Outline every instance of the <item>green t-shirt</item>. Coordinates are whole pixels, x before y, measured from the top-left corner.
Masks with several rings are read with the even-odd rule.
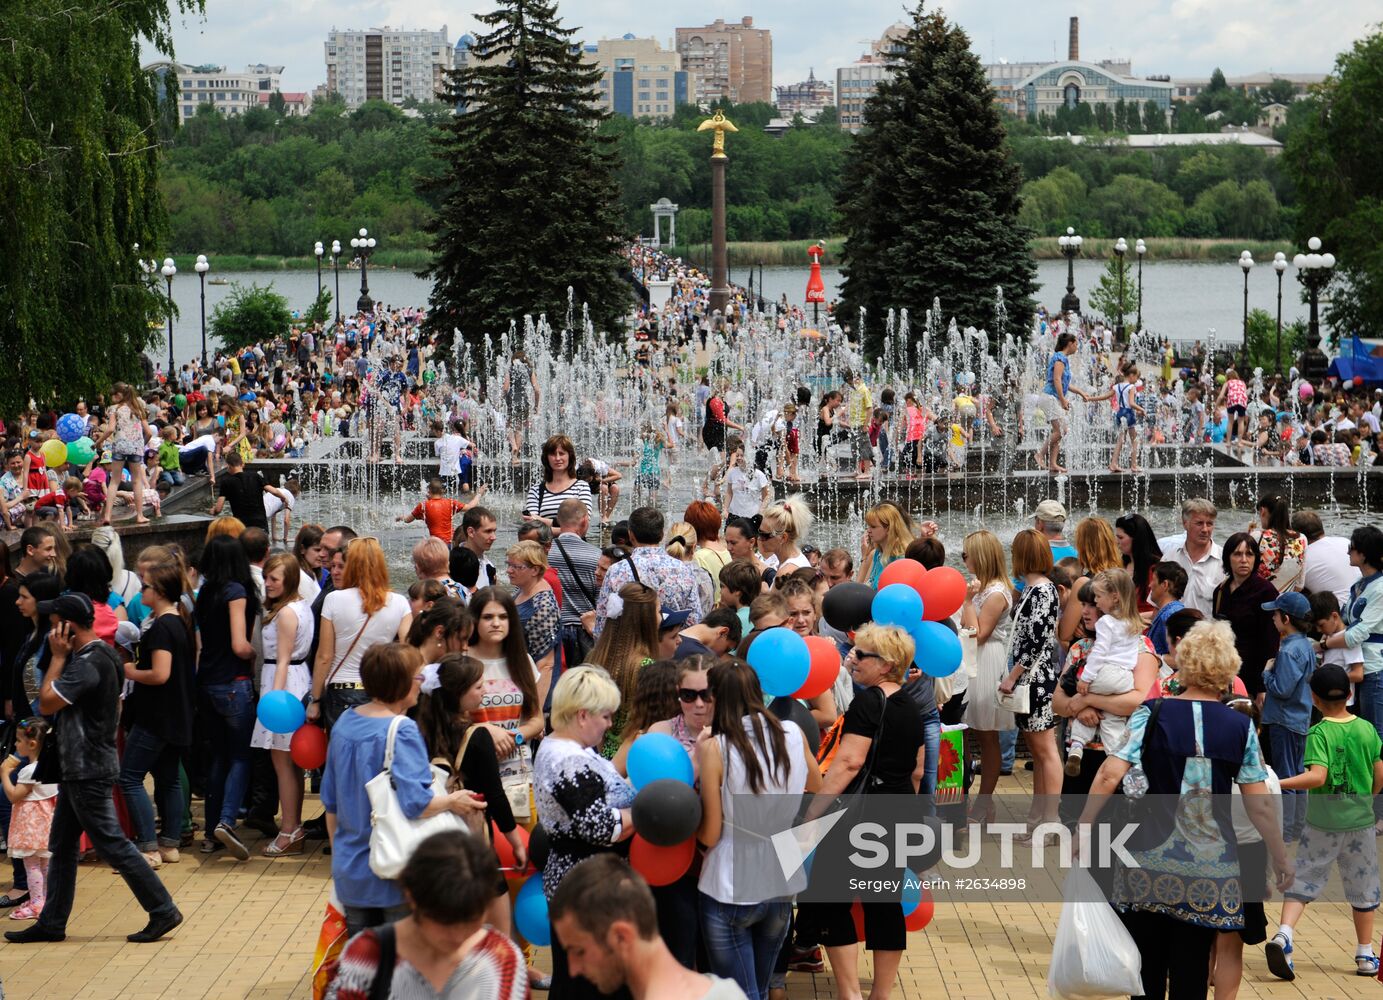
[[[1309,729],[1304,756],[1304,767],[1321,766],[1327,770],[1325,785],[1309,790],[1307,822],[1317,829],[1335,831],[1362,829],[1374,825],[1372,798],[1374,766],[1379,759],[1383,742],[1372,724],[1358,716],[1344,720],[1323,719]]]
[[[159,446],[157,453],[158,464],[161,470],[170,471],[176,471],[180,469],[180,452],[177,445],[168,441],[162,441]]]

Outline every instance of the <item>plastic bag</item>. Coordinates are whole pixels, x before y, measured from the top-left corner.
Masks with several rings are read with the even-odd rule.
[[[1075,866],[1068,874],[1063,891],[1063,903],[1048,975],[1048,995],[1056,1000],[1096,1000],[1100,998],[1143,995],[1141,980],[1141,956],[1136,944],[1085,868]]]

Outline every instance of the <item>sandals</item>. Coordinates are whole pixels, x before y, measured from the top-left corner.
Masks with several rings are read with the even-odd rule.
[[[304,828],[300,825],[290,833],[280,832],[268,843],[262,849],[262,855],[270,858],[291,855],[299,855],[304,852],[306,835]]]

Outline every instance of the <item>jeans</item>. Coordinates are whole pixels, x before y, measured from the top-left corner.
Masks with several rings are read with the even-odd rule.
[[[210,453],[206,447],[200,447],[180,453],[180,471],[185,475],[192,475],[205,473],[209,471],[208,465]]]
[[[160,472],[158,479],[158,483],[166,483],[171,486],[178,486],[183,484],[186,480],[186,473],[180,470],[169,470],[165,469]]]
[[[371,700],[362,689],[338,688],[327,688],[323,693],[321,704],[321,715],[323,724],[328,734],[342,715],[351,708],[366,704]]]
[[[1271,724],[1267,727],[1269,738],[1268,756],[1270,764],[1280,779],[1296,776],[1304,770],[1303,760],[1307,735],[1293,732],[1280,724]],[[1290,841],[1300,837],[1305,821],[1307,802],[1307,794],[1304,790],[1298,791],[1282,789],[1283,836]]]
[[[365,929],[377,927],[400,920],[410,915],[410,908],[405,904],[393,907],[382,908],[378,907],[360,907],[343,904],[343,915],[345,919],[347,939]]]
[[[198,724],[207,730],[210,740],[210,757],[205,795],[206,835],[209,840],[218,821],[234,829],[247,787],[249,776],[249,743],[255,720],[255,708],[251,682],[247,677],[224,684],[202,684],[199,689]]]
[[[47,877],[47,899],[36,926],[51,933],[65,933],[74,900],[80,837],[85,832],[99,856],[121,875],[144,910],[153,918],[167,918],[177,911],[174,902],[158,876],[123,833],[116,818],[112,794],[112,780],[62,781],[50,830],[49,846],[51,853]]]
[[[181,748],[169,744],[161,737],[136,724],[127,734],[118,782],[125,799],[139,850],[147,854],[159,847],[179,847],[184,813],[184,801],[180,776]],[[153,775],[159,815],[162,821],[161,835],[156,835],[154,807],[144,787],[144,779],[147,774]]]
[[[792,904],[785,900],[774,900],[748,905],[725,904],[701,892],[700,897],[701,925],[712,972],[719,976],[733,979],[750,1000],[763,1000],[767,997],[770,977],[775,961],[787,935]]]
[[[1383,671],[1369,673],[1365,673],[1362,681],[1355,686],[1356,698],[1356,714],[1373,724],[1376,730],[1383,736]],[[1383,819],[1383,798],[1374,797],[1374,811],[1376,819]]]
[[[999,732],[999,742],[1001,754],[1001,770],[1005,772],[1011,772],[1014,767],[1016,757],[1017,733],[1016,728]]]

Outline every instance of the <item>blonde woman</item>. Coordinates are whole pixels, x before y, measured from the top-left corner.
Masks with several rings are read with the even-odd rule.
[[[145,495],[146,483],[144,455],[148,439],[152,433],[143,401],[126,383],[115,383],[112,393],[112,402],[102,444],[108,445],[111,457],[106,467],[107,476],[106,499],[100,525],[109,525],[123,469],[129,468],[133,479],[136,524],[148,524],[148,519],[143,514],[143,499]]]
[[[260,681],[260,692],[285,691],[300,699],[311,690],[312,678],[308,655],[314,632],[310,604],[300,596],[300,571],[297,559],[290,552],[271,556],[263,568],[265,596],[262,637],[264,660]],[[250,746],[269,750],[277,781],[282,818],[280,833],[261,851],[267,858],[303,853],[305,836],[301,823],[303,792],[302,773],[293,761],[290,750],[292,734],[274,734],[256,720]]]
[[[517,589],[514,600],[528,654],[538,667],[540,696],[545,699],[554,665],[560,625],[560,613],[555,593],[545,578],[548,564],[544,548],[537,541],[521,541],[506,550],[506,568],[510,582]]]
[[[1095,575],[1109,569],[1123,569],[1123,558],[1114,530],[1103,518],[1087,517],[1076,526],[1074,541],[1082,572],[1072,583],[1068,593],[1077,595],[1085,584],[1093,581]],[[1075,638],[1080,624],[1081,608],[1079,600],[1068,600],[1062,610],[1058,630],[1058,639],[1063,647],[1068,647]]]
[[[991,821],[995,812],[992,798],[1001,770],[1000,733],[1016,728],[1013,713],[999,707],[994,694],[1008,670],[1007,660],[1014,592],[1007,570],[1005,555],[1001,541],[991,531],[979,530],[965,537],[961,558],[970,576],[967,599],[961,609],[961,627],[972,631],[976,647],[976,676],[971,682],[965,712],[965,722],[979,744],[981,766],[980,785],[972,817]]]
[[[799,546],[806,540],[814,519],[810,510],[800,496],[791,496],[785,500],[768,504],[761,510],[761,519],[758,531],[759,547],[768,566],[774,568],[779,572],[786,572],[799,567],[811,568],[810,562]]]
[[[716,582],[705,566],[697,558],[698,548],[698,534],[696,528],[687,521],[674,523],[669,529],[664,547],[670,557],[689,564],[696,580],[702,608],[709,610],[715,606],[716,592]]]
[[[879,578],[884,568],[893,561],[903,557],[909,544],[914,540],[914,533],[901,510],[892,503],[880,503],[865,514],[866,536],[863,556],[858,573],[858,581],[877,589]]]

